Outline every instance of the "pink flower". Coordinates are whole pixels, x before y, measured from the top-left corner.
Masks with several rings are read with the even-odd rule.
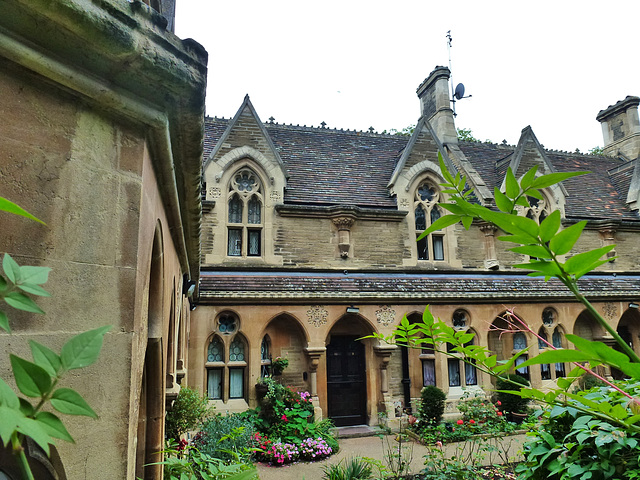
[[[456,422],[458,425],[461,425],[465,422],[461,419],[460,419]]]
[[[442,442],[440,441],[436,441],[435,445],[439,448],[442,448],[443,446]]]
[[[499,406],[503,405],[501,403],[501,401],[497,401],[497,405]]]
[[[285,414],[284,413],[281,417],[281,420],[286,421],[284,422],[288,421],[288,420]]]

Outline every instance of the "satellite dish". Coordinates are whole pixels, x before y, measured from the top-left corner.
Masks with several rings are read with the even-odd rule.
[[[462,99],[464,97],[465,89],[464,85],[461,83],[460,83],[455,87],[454,97],[458,100]]]

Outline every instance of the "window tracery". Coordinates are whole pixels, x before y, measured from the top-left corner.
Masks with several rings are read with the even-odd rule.
[[[233,257],[262,256],[262,249],[263,206],[264,202],[262,185],[258,176],[253,170],[245,167],[232,176],[228,189],[227,242],[227,255]]]
[[[416,235],[416,239],[437,220],[441,217],[442,213],[441,209],[438,205],[441,196],[440,191],[430,180],[424,180],[418,187],[415,192],[414,205],[414,214]],[[417,241],[418,256],[418,260],[445,261],[444,238],[444,233],[440,231],[432,233]]]
[[[239,321],[233,313],[222,313],[218,318],[216,323],[218,332],[212,335],[206,348],[206,388],[208,398],[212,400],[220,400],[225,402],[230,399],[239,399],[245,396],[245,382],[247,363],[247,355],[248,349],[246,341],[242,335],[238,333]]]

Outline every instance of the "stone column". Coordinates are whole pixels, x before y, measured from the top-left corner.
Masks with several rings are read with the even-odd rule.
[[[485,257],[484,264],[487,269],[495,270],[499,268],[499,263],[497,259],[496,249],[495,244],[495,234],[497,230],[497,227],[491,224],[487,223],[482,223],[479,228],[484,233],[485,237]]]
[[[395,419],[395,410],[391,396],[388,392],[389,388],[388,374],[387,369],[391,356],[397,348],[395,345],[379,345],[373,347],[376,354],[380,359],[380,378],[381,392],[386,414],[388,419]]]
[[[317,384],[317,370],[320,361],[320,357],[324,355],[326,351],[326,347],[306,347],[305,352],[309,360],[308,364],[309,372],[310,391],[312,402],[314,406],[314,415],[316,421],[322,420],[323,416],[322,410],[319,403]]]
[[[615,239],[616,229],[611,226],[600,229],[599,232],[602,236],[603,242],[603,246],[615,245],[616,241]],[[607,258],[609,258],[611,263],[616,260],[612,257],[616,257],[616,252],[615,248],[608,252],[607,253]]]

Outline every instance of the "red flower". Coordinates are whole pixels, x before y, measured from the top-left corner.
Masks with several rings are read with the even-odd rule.
[[[456,422],[458,425],[461,425],[465,422],[461,419],[460,419]]]
[[[501,406],[501,401],[497,401],[497,405],[500,406]]]
[[[497,415],[501,416],[503,414],[501,413],[503,412],[499,411],[498,410]]]
[[[476,423],[475,420],[471,419],[472,420],[469,420],[470,425],[471,424],[475,424]]]
[[[284,422],[288,421],[286,415],[284,414],[281,416],[281,420],[286,421]]]

